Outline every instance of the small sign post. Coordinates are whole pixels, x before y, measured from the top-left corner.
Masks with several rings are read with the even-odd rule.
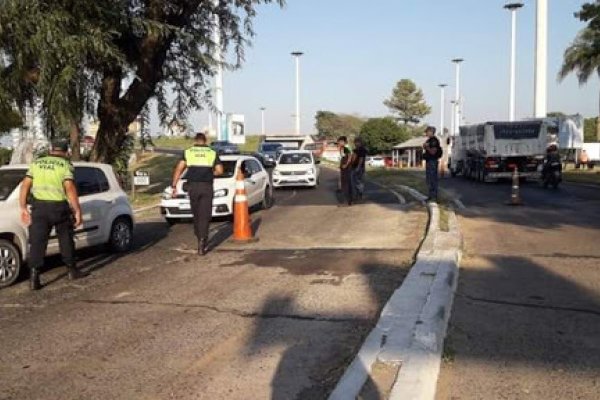
[[[132,202],[135,201],[135,186],[150,186],[150,175],[148,171],[140,170],[135,170],[132,175],[131,192]]]

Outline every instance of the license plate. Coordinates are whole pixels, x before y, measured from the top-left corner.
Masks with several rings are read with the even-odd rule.
[[[180,204],[179,206],[180,210],[191,210],[191,205],[189,204]]]

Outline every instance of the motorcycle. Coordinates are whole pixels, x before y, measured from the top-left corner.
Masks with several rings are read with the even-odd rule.
[[[554,189],[556,189],[562,180],[562,167],[560,161],[550,161],[545,163],[542,173],[541,180],[542,178],[542,184],[544,188],[548,188],[550,186]]]

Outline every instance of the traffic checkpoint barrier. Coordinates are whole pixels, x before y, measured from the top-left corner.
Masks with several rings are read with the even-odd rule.
[[[238,169],[236,177],[236,191],[234,199],[234,204],[233,217],[234,221],[233,234],[233,241],[240,243],[252,243],[258,241],[258,238],[254,237],[252,230],[251,222],[250,218],[248,200],[245,188],[245,179],[241,169]]]
[[[427,235],[418,253],[416,262],[400,287],[393,294],[382,311],[378,323],[368,336],[354,359],[331,394],[328,400],[346,400],[358,398],[373,369],[374,365],[379,363],[397,370],[396,379],[390,390],[389,400],[434,400],[444,342],[459,276],[459,266],[462,253],[460,249],[461,237],[455,213],[450,214],[450,232],[442,232],[439,228],[439,210],[437,204],[426,203],[430,217]],[[415,195],[423,195],[416,191]]]
[[[508,205],[517,206],[521,205],[523,204],[520,196],[520,181],[519,177],[518,168],[516,165],[513,170],[512,180],[511,197],[510,202],[509,200]]]

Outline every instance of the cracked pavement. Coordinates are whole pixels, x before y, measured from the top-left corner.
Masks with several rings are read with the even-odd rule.
[[[504,204],[510,195],[510,183],[481,184],[458,179],[444,181],[443,188],[461,199],[466,206],[459,219],[464,240],[464,255],[461,265],[459,283],[445,346],[442,368],[438,383],[437,400],[501,399],[583,399],[596,400],[600,391],[600,262],[600,248],[598,238],[600,223],[600,189],[564,184],[558,191],[544,190],[535,183],[528,183],[522,186],[521,194],[525,205],[521,207],[509,207]]]
[[[157,218],[139,222],[136,228],[136,251],[122,257],[91,250],[79,252],[80,266],[91,275],[78,282],[67,282],[65,270],[56,257],[51,257],[42,278],[45,287],[40,292],[30,293],[25,281],[0,292],[0,375],[2,382],[1,399],[325,399],[377,319],[388,297],[403,281],[424,232],[427,212],[416,203],[400,206],[394,196],[376,187],[368,187],[369,202],[350,208],[336,208],[336,174],[323,169],[323,186],[316,190],[285,190],[277,193],[277,207],[252,214],[261,241],[247,248],[225,242],[231,226],[223,221],[213,223],[215,250],[203,259],[195,256],[191,224],[178,224],[171,228]]]

